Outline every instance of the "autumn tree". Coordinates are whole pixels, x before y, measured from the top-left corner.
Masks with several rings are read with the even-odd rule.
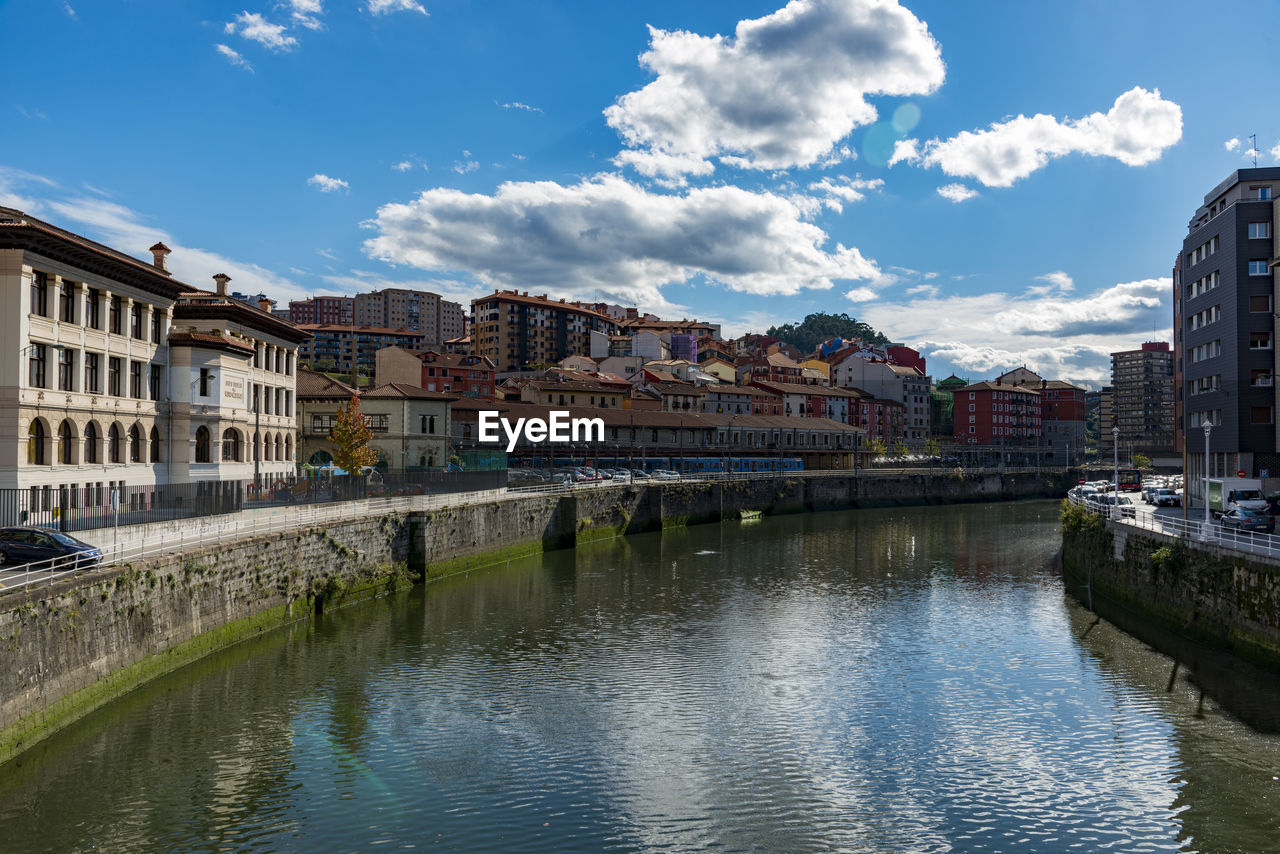
[[[348,405],[339,409],[335,415],[330,435],[334,448],[334,461],[337,467],[351,473],[359,473],[364,467],[373,465],[378,459],[377,451],[369,445],[372,438],[372,432],[361,413],[358,396],[352,396]]]

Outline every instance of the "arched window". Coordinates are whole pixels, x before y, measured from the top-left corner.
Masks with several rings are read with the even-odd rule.
[[[48,437],[43,421],[34,418],[29,427],[28,436],[27,463],[35,465],[46,465],[48,460],[46,450],[46,445]]]
[[[108,436],[108,460],[112,463],[123,463],[122,437],[120,428],[118,424],[113,423],[109,429]]]
[[[238,462],[242,459],[241,455],[240,436],[237,430],[229,428],[224,433],[222,437],[222,461],[227,462],[233,461]]]
[[[269,462],[272,458],[271,451],[272,451],[271,440],[271,435],[268,431],[263,438],[263,459]]]
[[[210,433],[206,426],[202,426],[197,429],[195,437],[195,463],[210,463]]]
[[[285,460],[293,460],[293,446],[291,434],[285,436]]]
[[[91,421],[85,426],[84,447],[84,459],[85,463],[96,464],[100,463],[100,434],[96,422]]]
[[[149,444],[149,460],[153,463],[158,463],[161,461],[160,450],[160,433],[157,426],[153,426],[150,431]]]
[[[129,454],[130,462],[136,463],[141,462],[143,458],[142,443],[142,435],[139,426],[136,424],[130,427],[128,436],[129,446]]]
[[[255,431],[253,438],[253,459],[255,462],[261,460],[261,439],[259,431]]]
[[[277,461],[283,459],[282,454],[282,439],[281,434],[277,433],[274,440],[275,444],[275,458]]]
[[[74,463],[74,430],[70,421],[64,419],[61,423],[58,431],[59,437],[58,460],[61,464],[68,465]]]

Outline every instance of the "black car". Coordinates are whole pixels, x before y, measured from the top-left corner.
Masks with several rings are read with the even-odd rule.
[[[0,565],[17,565],[47,561],[62,557],[79,555],[77,559],[56,562],[80,569],[92,568],[101,564],[104,551],[64,533],[33,527],[0,527]]]
[[[1236,508],[1222,515],[1220,519],[1221,524],[1224,529],[1230,529],[1266,533],[1275,533],[1275,518],[1265,511]]]

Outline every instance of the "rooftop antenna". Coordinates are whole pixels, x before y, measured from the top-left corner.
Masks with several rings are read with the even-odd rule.
[[[1256,133],[1250,135],[1251,145],[1251,150],[1253,167],[1257,168],[1257,154]]]

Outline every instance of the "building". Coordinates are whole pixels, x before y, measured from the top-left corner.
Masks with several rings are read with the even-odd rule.
[[[1098,402],[1097,406],[1098,418],[1098,450],[1099,460],[1103,462],[1113,460],[1114,438],[1113,430],[1115,426],[1114,409],[1114,389],[1110,386],[1105,386],[1098,393]]]
[[[930,411],[931,431],[938,436],[951,437],[955,435],[953,420],[953,396],[955,391],[968,385],[968,381],[953,374],[935,385],[930,392]]]
[[[46,509],[67,502],[105,503],[113,488],[246,480],[294,473],[297,438],[294,395],[298,345],[308,334],[268,311],[233,299],[227,291],[228,276],[215,276],[215,292],[201,291],[172,277],[165,263],[170,250],[161,243],[154,244],[150,264],[10,208],[0,208],[0,298],[12,309],[0,317],[0,339],[9,342],[0,358],[0,487],[27,489]],[[149,500],[144,492],[132,490],[126,501]]]
[[[375,384],[379,386],[394,384],[416,386],[428,391],[445,393],[457,397],[493,400],[495,392],[495,367],[489,360],[473,354],[463,355],[437,352],[433,350],[415,351],[399,347],[388,347],[377,351],[375,361]]]
[[[474,352],[493,361],[499,372],[525,371],[540,366],[553,365],[572,354],[591,354],[590,332],[614,335],[618,333],[618,323],[607,316],[563,300],[557,301],[514,291],[496,291],[472,302],[474,322],[471,332]]]
[[[412,351],[425,350],[425,334],[411,330],[317,324],[304,324],[299,327],[311,335],[311,339],[299,349],[299,360],[313,370],[336,372],[350,376],[357,371],[362,376],[375,376],[378,351],[388,347],[398,347]]]
[[[1275,406],[1275,310],[1277,213],[1280,167],[1236,170],[1207,194],[1191,219],[1175,271],[1179,286],[1175,298],[1175,315],[1180,325],[1175,337],[1181,382],[1175,394],[1185,417],[1174,429],[1182,433],[1186,455],[1187,493],[1198,498],[1206,468],[1203,423],[1211,424],[1208,471],[1216,476],[1241,470],[1251,477],[1274,476],[1280,471],[1280,457],[1277,453]]]
[[[1134,454],[1141,453],[1152,459],[1173,457],[1175,451],[1174,436],[1175,429],[1173,353],[1168,342],[1146,342],[1139,349],[1112,353],[1112,412],[1115,426],[1119,428],[1120,458],[1122,463],[1132,465]],[[1112,436],[1108,426],[1107,439],[1109,448]]]
[[[953,396],[954,439],[959,444],[1029,446],[1037,445],[1041,438],[1041,396],[1039,390],[1005,384],[999,381],[986,381],[968,385],[956,391]]]
[[[289,302],[289,321],[299,325],[343,325],[350,326],[354,323],[355,301],[352,297],[338,296],[319,296],[304,300]]]
[[[1022,365],[999,376],[996,382],[1033,389],[1040,392],[1041,443],[1044,463],[1068,465],[1083,459],[1086,440],[1086,390],[1060,380],[1049,381]]]

